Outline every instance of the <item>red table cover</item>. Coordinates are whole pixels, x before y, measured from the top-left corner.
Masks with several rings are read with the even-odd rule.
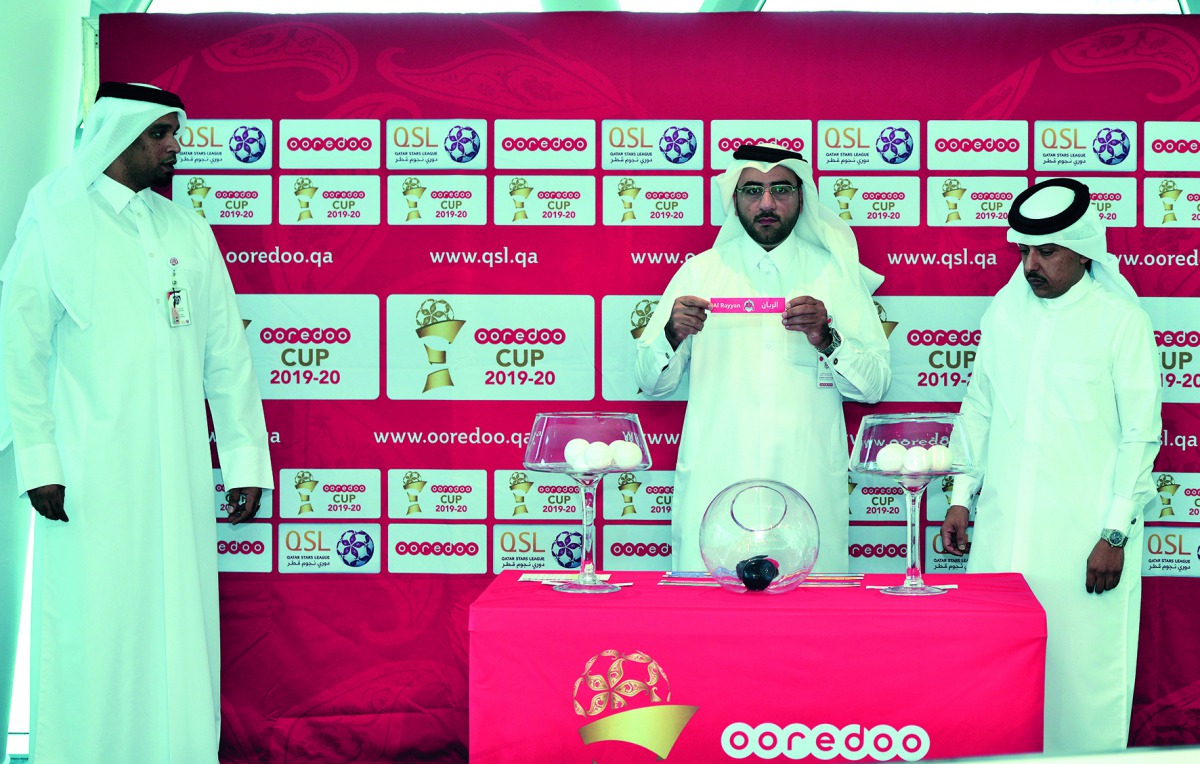
[[[859,587],[802,588],[785,595],[737,595],[715,588],[658,585],[660,573],[620,573],[612,580],[633,582],[619,593],[597,596],[560,594],[543,584],[520,581],[516,571],[501,574],[470,607],[470,760],[475,764],[510,762],[583,762],[654,761],[656,756],[687,762],[759,758],[886,761],[1037,752],[1041,750],[1046,629],[1044,612],[1020,574],[929,576],[927,582],[955,583],[958,588],[936,597],[893,597],[869,587],[897,583],[897,576],[868,575]]]

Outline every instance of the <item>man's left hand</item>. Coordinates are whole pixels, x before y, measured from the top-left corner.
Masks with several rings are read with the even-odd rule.
[[[827,347],[833,339],[829,326],[827,310],[822,301],[810,296],[798,296],[788,301],[782,322],[786,330],[804,332],[812,346],[819,349]]]
[[[1124,562],[1124,549],[1113,547],[1103,540],[1098,540],[1087,561],[1086,588],[1089,593],[1099,594],[1116,588],[1120,580]]]
[[[226,501],[231,524],[235,525],[253,519],[259,509],[263,490],[259,487],[247,487],[243,488],[234,488],[226,493]]]

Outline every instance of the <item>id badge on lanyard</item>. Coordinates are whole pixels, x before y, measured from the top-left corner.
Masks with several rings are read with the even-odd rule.
[[[833,373],[827,357],[822,354],[818,353],[817,370],[817,384],[818,388],[831,388],[835,386],[834,382]]]
[[[190,308],[187,290],[178,287],[175,267],[172,265],[171,282],[171,287],[167,294],[168,323],[173,328],[191,325]]]

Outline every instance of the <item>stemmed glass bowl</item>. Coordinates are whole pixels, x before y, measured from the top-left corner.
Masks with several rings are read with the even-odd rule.
[[[600,580],[596,574],[595,559],[595,506],[598,487],[605,473],[647,470],[652,464],[637,414],[602,412],[537,413],[531,432],[523,463],[526,470],[568,475],[581,486],[583,539],[580,570],[576,579],[554,587],[556,591],[575,593],[607,593],[619,591],[618,587]]]
[[[919,517],[920,498],[931,480],[949,475],[970,475],[978,472],[958,413],[903,413],[899,414],[867,415],[862,419],[850,461],[851,471],[889,478],[899,483],[904,490],[906,500],[907,552],[905,579],[902,584],[883,589],[884,593],[899,595],[936,595],[945,593],[945,589],[923,584],[920,567],[921,539]]]

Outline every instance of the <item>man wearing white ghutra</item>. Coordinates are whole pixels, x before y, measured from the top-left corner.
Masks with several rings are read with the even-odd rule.
[[[743,479],[779,480],[802,493],[817,514],[821,547],[815,572],[845,572],[848,568],[847,436],[842,401],[878,402],[890,384],[889,347],[871,296],[883,279],[860,264],[854,233],[837,214],[819,203],[811,166],[800,154],[769,144],[738,147],[727,170],[713,182],[728,215],[712,248],[685,262],[669,283],[638,344],[635,372],[640,389],[652,398],[668,395],[677,387],[685,370],[690,369],[689,398],[677,464],[672,513],[673,564],[676,570],[704,570],[699,548],[699,525],[708,503],[723,489]]]
[[[1048,627],[1044,732],[1045,752],[1059,755],[1125,749],[1129,731],[1140,616],[1143,508],[1157,494],[1151,475],[1161,432],[1159,371],[1152,323],[1106,245],[1105,228],[1090,205],[1089,188],[1074,179],[1056,178],[1033,185],[1015,199],[1010,212],[1008,240],[1017,245],[1022,263],[982,316],[982,338],[960,414],[983,475],[967,572],[1021,572],[1046,610]],[[968,504],[981,478],[956,477],[950,507],[941,531],[944,549],[959,556],[967,552]]]
[[[71,162],[33,187],[18,227],[16,241],[2,269],[0,445],[13,440],[19,491],[39,514],[34,531],[31,663],[31,754],[38,764],[141,762],[215,764],[220,731],[220,674],[215,517],[206,397],[211,411],[223,475],[234,524],[252,519],[272,478],[262,406],[243,325],[224,262],[210,229],[200,217],[149,189],[169,183],[180,148],[174,137],[186,117],[179,96],[149,86],[104,83]]]

